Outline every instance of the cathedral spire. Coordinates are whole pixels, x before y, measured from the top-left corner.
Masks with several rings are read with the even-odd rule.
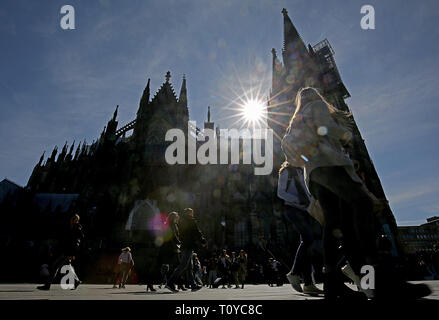
[[[44,159],[45,151],[44,151],[40,158],[39,163],[38,161],[38,166],[42,166],[41,165]]]
[[[81,148],[81,143],[80,141],[75,152],[74,160],[75,159],[76,161],[79,157]]]
[[[205,129],[209,129],[214,130],[214,122],[211,122],[211,115],[210,106],[208,106],[207,118],[207,122],[204,123],[204,127]]]
[[[101,133],[100,140],[99,138],[99,143],[103,143],[105,139],[106,129],[107,131],[107,126],[104,126],[104,128],[102,132]]]
[[[63,147],[61,152],[58,156],[57,161],[58,162],[64,161],[66,154],[67,154],[68,142],[66,141],[64,146]]]
[[[84,139],[84,140],[82,144],[80,156],[85,156],[87,152],[87,142],[85,138]]]
[[[143,104],[144,105],[148,104],[150,96],[150,78],[148,78],[147,84],[143,92],[143,94],[140,102],[140,106],[141,108]],[[140,111],[140,108],[139,109]]]
[[[144,90],[141,98],[139,103],[139,107],[137,113],[137,118],[139,119],[143,117],[145,117],[145,113],[147,108],[148,103],[149,105],[150,93],[150,78],[148,78],[147,84]]]
[[[52,162],[56,161],[55,160],[56,155],[58,151],[58,146],[55,146],[53,150],[50,158],[48,159]]]
[[[179,99],[179,103],[180,103],[187,107],[187,95],[186,82],[186,78],[184,74],[183,76],[183,80],[180,92]]]
[[[72,155],[75,143],[75,140],[74,140],[72,145],[71,146],[69,151],[69,155]]]
[[[68,141],[66,141],[64,147],[63,145],[62,153],[67,153],[68,143]]]
[[[117,105],[116,109],[113,115],[113,117],[107,124],[107,129],[105,135],[111,139],[115,138],[116,133],[117,129],[118,121],[116,121],[117,116],[118,112],[119,105]]]
[[[155,95],[152,100],[151,103],[157,105],[175,105],[178,101],[175,93],[171,83],[170,82],[171,74],[169,70],[166,74],[165,78],[166,80]]]
[[[118,104],[115,110],[113,115],[113,119],[111,120],[115,121],[117,117],[119,105]]]
[[[284,17],[284,45],[283,49],[284,59],[284,64],[287,63],[288,57],[294,54],[302,53],[306,52],[306,47],[298,32],[288,15],[288,11],[283,7],[282,13]]]

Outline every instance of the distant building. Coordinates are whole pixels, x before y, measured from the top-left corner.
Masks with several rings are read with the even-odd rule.
[[[432,250],[434,245],[439,245],[439,217],[435,216],[427,219],[427,222],[418,226],[402,226],[398,227],[400,235],[401,242],[403,246],[404,251],[408,254],[412,254],[418,251],[428,251]]]
[[[1,203],[8,198],[12,198],[16,195],[18,191],[23,189],[23,187],[6,178],[0,182],[0,203]]]

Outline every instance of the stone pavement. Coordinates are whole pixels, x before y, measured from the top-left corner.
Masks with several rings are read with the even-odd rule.
[[[113,289],[111,285],[100,285],[86,284],[80,285],[77,290],[64,290],[58,285],[54,285],[50,291],[38,291],[35,284],[0,284],[0,300],[308,300],[323,299],[320,297],[312,297],[294,292],[289,284],[278,287],[270,287],[267,285],[246,285],[244,289],[227,288],[209,289],[205,287],[197,292],[184,292],[172,293],[165,289],[157,289],[157,292],[146,292],[146,285],[127,285],[125,289]],[[428,284],[433,292],[426,300],[439,300],[439,281],[421,281]]]

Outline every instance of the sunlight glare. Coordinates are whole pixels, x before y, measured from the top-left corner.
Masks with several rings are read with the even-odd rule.
[[[264,111],[264,106],[262,102],[255,100],[251,99],[244,103],[242,107],[243,108],[242,113],[244,119],[250,122],[258,122],[262,120]]]

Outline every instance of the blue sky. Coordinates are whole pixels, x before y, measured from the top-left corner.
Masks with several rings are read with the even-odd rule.
[[[0,55],[0,178],[6,177],[22,185],[26,184],[32,169],[44,150],[49,154],[56,144],[61,148],[65,141],[95,140],[119,103],[119,123],[123,125],[134,118],[147,78],[151,78],[152,96],[164,81],[165,72],[171,71],[175,92],[179,93],[183,73],[187,78],[190,117],[199,123],[205,120],[208,105],[212,105],[212,119],[222,127],[227,127],[225,105],[250,86],[261,83],[263,96],[268,95],[271,76],[271,48],[281,49],[283,37],[282,7],[287,8],[289,15],[305,42],[313,45],[327,37],[336,52],[335,57],[342,78],[352,97],[347,100],[363,136],[399,225],[421,224],[427,217],[439,215],[439,174],[437,170],[439,118],[438,102],[439,44],[439,3],[435,1],[344,1],[298,0],[144,1],[80,0],[58,1],[2,0],[0,6],[0,35],[2,46]],[[66,4],[74,5],[76,13],[76,30],[60,29],[60,7]],[[361,30],[361,5],[373,4],[376,15],[376,30]]]

